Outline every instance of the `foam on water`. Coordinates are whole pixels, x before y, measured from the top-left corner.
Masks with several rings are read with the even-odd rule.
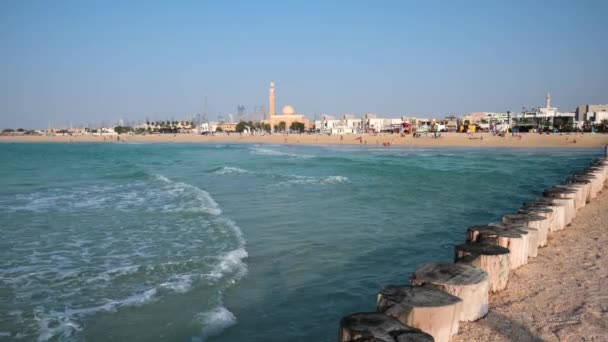
[[[338,175],[334,176],[318,177],[307,176],[297,175],[290,175],[286,178],[290,178],[287,181],[281,182],[274,185],[274,186],[289,185],[332,185],[348,183],[349,181],[348,177]]]
[[[132,274],[138,271],[139,267],[137,266],[132,265],[128,266],[122,266],[110,269],[101,273],[94,277],[87,279],[86,282],[106,281],[110,281],[115,278],[121,276],[125,275]]]
[[[228,175],[241,174],[250,173],[249,171],[236,167],[225,166],[221,168],[214,171],[213,172],[214,174],[223,175]]]
[[[198,314],[196,318],[201,323],[202,327],[201,336],[203,342],[208,338],[220,334],[224,330],[236,324],[237,322],[236,316],[223,305],[220,305],[212,309]]]
[[[101,210],[132,211],[139,207],[147,211],[160,209],[166,212],[201,212],[216,216],[221,214],[221,210],[218,205],[208,192],[197,187],[183,182],[174,182],[162,175],[155,175],[151,178],[160,183],[151,187],[146,181],[136,181],[123,185],[90,186],[86,188],[72,189],[54,189],[43,192],[37,192],[29,194],[17,195],[16,199],[19,204],[5,206],[10,211],[31,211],[36,212],[85,210]],[[191,203],[183,203],[188,200]]]
[[[235,222],[222,216],[222,210],[208,192],[185,182],[174,181],[161,174],[151,174],[126,183],[119,177],[112,181],[122,183],[63,189],[59,188],[27,194],[17,195],[18,204],[3,209],[15,213],[28,211],[35,215],[92,215],[121,212],[125,215],[136,215],[139,219],[135,226],[114,230],[114,224],[120,227],[122,219],[104,215],[106,220],[101,222],[101,226],[111,231],[86,229],[91,223],[64,226],[45,234],[46,239],[32,241],[16,240],[11,252],[24,254],[0,261],[0,279],[14,290],[16,300],[25,301],[32,297],[33,314],[24,335],[31,337],[34,333],[40,341],[56,339],[81,340],[84,320],[100,312],[113,313],[124,307],[135,307],[155,302],[164,296],[187,293],[195,287],[215,286],[214,301],[221,301],[222,291],[243,277],[247,272],[245,242],[240,229]],[[150,220],[140,214],[147,211]],[[184,217],[183,213],[200,214]]]
[[[63,311],[55,311],[45,312],[43,308],[39,307],[34,310],[34,315],[35,319],[38,323],[39,334],[37,340],[40,341],[46,341],[58,337],[62,339],[67,339],[74,336],[83,329],[79,322],[83,317],[92,315],[101,312],[115,312],[119,307],[132,306],[138,306],[143,305],[152,301],[157,292],[156,288],[151,288],[141,293],[130,296],[121,300],[109,300],[104,304],[98,306],[81,308],[77,309],[67,308]]]
[[[219,257],[219,261],[208,275],[209,278],[213,280],[218,280],[227,275],[233,274],[232,280],[233,282],[237,281],[245,275],[247,271],[247,266],[243,260],[248,257],[247,251],[243,248],[239,248],[226,253]]]
[[[305,159],[314,158],[314,155],[300,154],[285,152],[257,146],[251,147],[251,153],[255,155],[285,157],[295,159]]]
[[[166,289],[179,293],[185,293],[189,291],[192,287],[193,280],[195,275],[187,274],[183,275],[177,275],[173,276],[166,282],[160,284],[159,286]]]
[[[330,176],[325,178],[320,182],[327,184],[336,184],[345,183],[349,182],[349,179],[347,177],[343,176]]]

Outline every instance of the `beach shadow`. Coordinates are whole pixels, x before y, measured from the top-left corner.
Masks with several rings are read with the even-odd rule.
[[[490,311],[484,318],[473,323],[490,329],[493,333],[489,340],[495,340],[501,337],[511,341],[520,341],[541,342],[544,340],[535,334],[527,327],[525,325],[497,312]]]

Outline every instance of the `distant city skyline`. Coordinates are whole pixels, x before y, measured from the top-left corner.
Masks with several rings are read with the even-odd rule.
[[[56,126],[100,122],[182,119],[204,112],[206,96],[208,119],[231,113],[237,118],[237,106],[244,105],[248,114],[261,105],[268,111],[268,85],[271,80],[277,84],[276,109],[292,104],[298,112],[308,116],[376,113],[390,118],[404,115],[426,117],[483,111],[500,112],[544,106],[547,92],[551,93],[552,105],[562,111],[573,111],[581,104],[608,103],[608,76],[605,14],[608,10],[607,1],[500,2],[480,1],[441,2],[406,1],[329,3],[318,1],[295,3],[274,1],[256,2],[109,3],[105,2],[47,1],[30,2],[7,0],[0,3],[0,76],[0,127],[45,128],[49,122]]]

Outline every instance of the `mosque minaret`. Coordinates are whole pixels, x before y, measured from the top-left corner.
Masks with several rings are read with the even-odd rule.
[[[275,86],[273,81],[270,82],[269,95],[269,105],[268,118],[270,121],[275,114]]]
[[[281,113],[277,114],[276,111],[275,84],[271,80],[269,90],[269,95],[268,118],[264,121],[269,124],[270,124],[273,130],[275,126],[279,127],[283,123],[287,130],[293,122],[299,122],[304,124],[305,128],[311,128],[312,124],[305,116],[301,114],[297,114],[293,106],[289,105],[285,105],[282,109]]]

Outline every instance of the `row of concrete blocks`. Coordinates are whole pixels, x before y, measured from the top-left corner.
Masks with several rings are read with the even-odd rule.
[[[565,229],[576,216],[578,210],[595,198],[604,187],[608,176],[608,158],[595,159],[591,166],[569,178],[565,182],[544,191],[544,196],[522,206],[517,213],[504,215],[500,223],[468,227],[466,243],[455,246],[455,263],[427,263],[418,268],[411,277],[409,285],[390,285],[379,292],[377,298],[377,311],[351,314],[340,321],[339,342],[362,342],[447,341],[459,332],[459,321],[475,321],[485,316],[489,309],[489,292],[499,292],[507,287],[510,271],[527,264],[529,258],[537,257],[538,249],[547,245],[549,233]]]

